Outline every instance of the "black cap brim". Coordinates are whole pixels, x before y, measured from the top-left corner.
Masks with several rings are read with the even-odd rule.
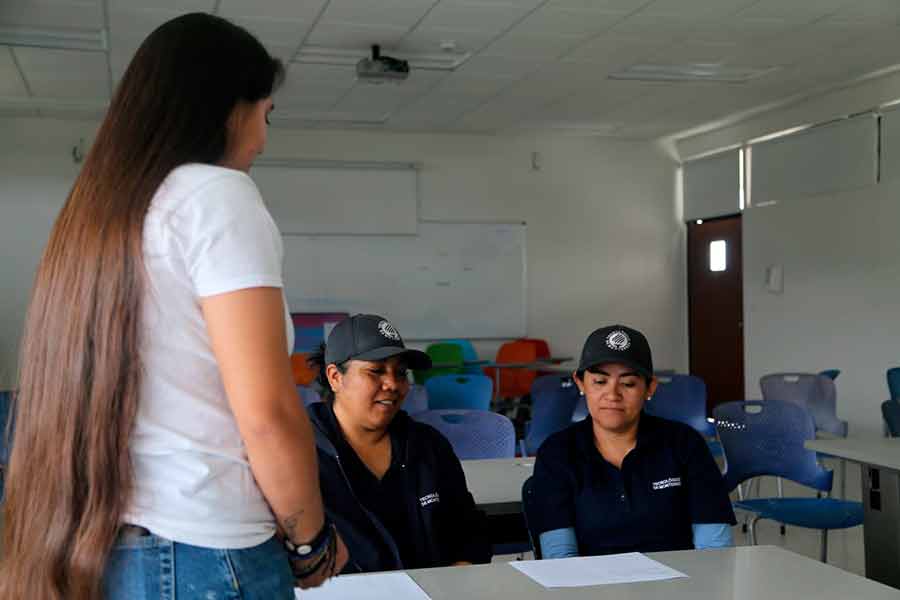
[[[406,361],[407,367],[417,370],[426,370],[432,368],[432,361],[429,355],[419,350],[404,348],[396,346],[384,346],[382,347],[373,349],[352,357],[353,360],[382,361],[395,356],[402,356]]]
[[[590,364],[580,364],[577,370],[580,371],[586,371],[604,364],[621,364],[633,369],[638,373],[647,378],[653,378],[653,373],[647,371],[645,367],[634,361],[621,357],[607,357],[589,361]]]

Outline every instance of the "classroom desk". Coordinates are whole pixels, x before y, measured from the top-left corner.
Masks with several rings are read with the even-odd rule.
[[[862,467],[861,472],[862,499],[864,508],[864,544],[866,577],[900,589],[900,438],[839,438],[810,440],[804,443],[807,449],[860,463]]]
[[[755,546],[712,550],[648,553],[649,557],[686,574],[688,578],[652,582],[572,588],[546,589],[505,563],[452,568],[412,570],[406,573],[434,600],[508,600],[537,600],[550,599],[577,600],[740,600],[795,600],[811,598],[817,600],[897,600],[900,595],[895,589],[777,547],[769,546]]]

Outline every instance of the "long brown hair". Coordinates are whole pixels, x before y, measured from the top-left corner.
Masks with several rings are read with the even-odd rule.
[[[156,191],[173,168],[188,162],[218,163],[226,151],[229,117],[238,102],[255,102],[270,95],[283,76],[283,68],[251,34],[223,19],[204,13],[183,15],[159,27],[143,43],[123,76],[83,167],[55,223],[37,272],[23,338],[12,452],[6,484],[5,523],[0,581],[0,599],[93,600],[102,596],[103,573],[123,514],[128,506],[133,475],[128,445],[136,414],[141,380],[140,332],[144,274],[142,233],[145,216]]]

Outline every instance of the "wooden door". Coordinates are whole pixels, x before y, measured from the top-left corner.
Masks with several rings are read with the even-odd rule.
[[[688,272],[690,372],[706,381],[708,393],[707,407],[709,414],[718,403],[744,399],[743,321],[741,220],[738,216],[688,223]]]

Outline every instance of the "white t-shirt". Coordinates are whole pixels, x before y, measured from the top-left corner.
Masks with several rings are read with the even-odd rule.
[[[145,527],[155,534],[181,543],[214,548],[246,548],[262,543],[274,535],[276,522],[251,473],[241,436],[229,405],[199,304],[200,298],[251,287],[282,287],[283,248],[280,234],[250,177],[242,172],[210,165],[190,164],[173,169],[155,194],[144,223],[143,244],[147,281],[142,320],[141,356],[144,370],[137,417],[130,444],[135,477],[133,496],[124,521]],[[285,302],[288,349],[293,346],[293,331]]]

